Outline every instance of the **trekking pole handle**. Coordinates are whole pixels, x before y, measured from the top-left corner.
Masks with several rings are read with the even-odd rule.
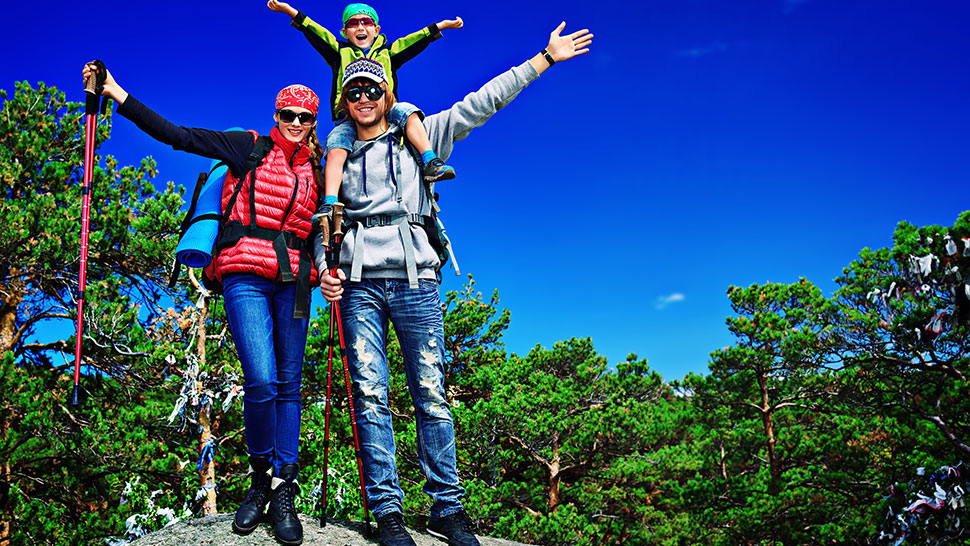
[[[96,71],[94,77],[87,80],[85,90],[88,93],[96,95],[100,95],[103,90],[103,85],[106,79],[107,74],[107,70],[103,61],[97,59],[88,63],[89,65],[95,65]]]
[[[333,228],[332,233],[335,238],[341,237],[343,234],[342,228],[343,216],[343,211],[344,205],[339,202],[333,204]]]
[[[85,92],[87,93],[86,106],[86,115],[93,115],[97,113],[101,93],[103,92],[104,87],[103,85],[106,79],[107,74],[107,70],[104,63],[99,58],[87,64],[95,64],[96,71],[94,77],[88,79],[85,86]],[[107,103],[105,100],[101,105],[102,114],[105,114]]]

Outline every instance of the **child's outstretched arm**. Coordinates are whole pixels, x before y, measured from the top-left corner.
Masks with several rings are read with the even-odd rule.
[[[437,23],[438,30],[449,29],[459,29],[463,27],[463,21],[460,16],[452,20],[444,20]]]
[[[296,17],[298,11],[287,3],[274,0],[268,0],[267,7],[271,10],[277,12],[283,13],[291,17]]]
[[[341,58],[339,52],[341,45],[334,34],[311,19],[306,14],[279,0],[269,0],[267,5],[271,10],[280,12],[291,16],[291,25],[302,33],[314,48],[332,68],[338,68],[341,64]]]

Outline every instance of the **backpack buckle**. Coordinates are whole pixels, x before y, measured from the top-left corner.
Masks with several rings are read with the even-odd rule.
[[[381,214],[366,217],[363,223],[367,228],[376,227],[386,226],[392,224],[391,217],[388,215]]]

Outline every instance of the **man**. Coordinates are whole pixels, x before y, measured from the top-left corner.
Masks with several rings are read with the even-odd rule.
[[[432,500],[428,531],[458,546],[479,545],[460,500],[464,493],[458,479],[452,418],[445,394],[443,366],[444,350],[443,319],[437,284],[438,253],[428,236],[436,231],[431,223],[432,196],[422,180],[419,163],[409,150],[400,129],[386,120],[394,100],[381,64],[362,58],[347,66],[342,84],[341,106],[356,125],[358,139],[345,164],[340,196],[348,222],[336,277],[323,275],[321,289],[327,301],[341,300],[341,319],[351,372],[368,503],[377,520],[383,546],[414,546],[403,524],[403,494],[398,481],[391,414],[388,405],[389,375],[385,343],[389,320],[394,326],[402,349],[408,386],[414,403],[419,461],[426,478],[424,490]],[[443,161],[449,157],[454,145],[513,99],[527,85],[553,64],[587,52],[593,35],[584,29],[561,37],[564,21],[551,33],[547,48],[521,65],[504,72],[449,109],[422,120],[434,149]],[[318,237],[317,264],[321,271],[327,270]]]

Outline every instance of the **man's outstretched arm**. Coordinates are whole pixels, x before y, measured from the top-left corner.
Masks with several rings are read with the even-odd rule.
[[[512,101],[526,86],[554,64],[588,52],[593,36],[587,28],[565,35],[560,34],[567,24],[563,22],[551,32],[549,42],[545,49],[520,65],[494,78],[477,91],[470,94],[447,110],[427,117],[424,121],[433,148],[442,160],[447,160],[453,148],[453,143],[466,137],[473,129],[482,125],[496,112]]]

